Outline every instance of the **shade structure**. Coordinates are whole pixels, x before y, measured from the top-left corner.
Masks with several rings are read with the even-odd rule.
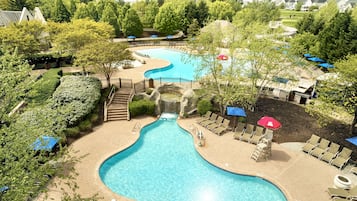
[[[266,128],[274,130],[279,129],[281,127],[281,123],[279,121],[272,117],[267,116],[263,116],[262,118],[258,120],[257,124]]]
[[[228,56],[223,54],[221,54],[217,56],[217,59],[222,60],[228,60]]]
[[[356,146],[357,146],[357,136],[349,138],[348,138],[345,140],[351,143]]]
[[[42,136],[38,138],[37,138],[33,144],[32,143],[33,149],[33,150],[38,151],[42,150],[49,151],[53,150],[53,149],[57,144],[59,140],[57,138],[49,136]]]
[[[322,63],[318,64],[318,66],[328,69],[329,68],[334,68],[334,65],[327,63]]]
[[[166,38],[169,39],[173,39],[173,36],[171,35],[167,35]]]
[[[326,61],[320,58],[316,57],[309,57],[311,58],[307,58],[307,60],[312,61],[318,63],[325,63]]]
[[[158,35],[154,34],[155,35],[151,35],[151,38],[158,38]]]
[[[126,38],[131,39],[135,39],[136,37],[137,36],[130,35]]]
[[[307,53],[307,54],[302,55],[306,58],[314,57],[312,55]]]
[[[229,106],[225,109],[227,109],[227,115],[232,116],[239,116],[246,117],[246,114],[244,109],[239,107],[235,107]]]
[[[9,190],[9,187],[7,186],[2,186],[0,189],[0,193],[4,193]]]

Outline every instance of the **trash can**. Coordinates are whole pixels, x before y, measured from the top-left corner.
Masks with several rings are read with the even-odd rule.
[[[151,77],[149,80],[149,88],[154,88],[154,81]]]

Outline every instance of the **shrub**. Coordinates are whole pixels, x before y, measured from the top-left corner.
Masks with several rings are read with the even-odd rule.
[[[133,117],[146,114],[147,115],[155,115],[155,103],[152,101],[146,100],[142,99],[144,100],[134,101],[129,104],[129,107],[130,115]]]
[[[68,137],[72,137],[74,138],[79,137],[80,133],[80,129],[77,125],[76,127],[67,128],[65,131],[65,135]]]
[[[53,98],[52,107],[59,109],[63,117],[69,126],[75,125],[90,113],[91,113],[100,99],[101,95],[101,82],[97,79],[92,77],[78,76],[66,76],[61,79],[61,84],[53,94]]]
[[[197,105],[197,110],[200,115],[203,115],[208,111],[212,110],[212,104],[209,100],[205,99],[203,99],[199,101]]]
[[[35,105],[39,105],[43,104],[46,100],[50,98],[60,83],[60,78],[62,74],[62,70],[60,69],[51,69],[44,73],[35,83],[32,88],[29,92],[29,101]]]
[[[92,128],[92,124],[90,120],[88,119],[85,120],[79,123],[78,128],[79,126],[80,131],[90,131]]]
[[[90,122],[93,123],[97,122],[99,118],[99,115],[95,113],[92,113],[89,117]]]

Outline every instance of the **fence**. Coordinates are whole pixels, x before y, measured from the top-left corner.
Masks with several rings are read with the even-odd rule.
[[[131,47],[144,46],[166,46],[173,47],[182,46],[186,46],[186,42],[184,41],[136,41],[134,42],[129,42],[129,46]]]

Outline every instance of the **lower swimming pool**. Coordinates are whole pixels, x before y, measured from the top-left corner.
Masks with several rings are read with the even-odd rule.
[[[114,155],[105,161],[101,166],[99,170],[99,175],[102,180],[110,189],[116,193],[135,200],[142,201],[255,201],[259,200],[270,201],[286,201],[284,194],[275,185],[261,178],[234,174],[216,167],[209,163],[200,156],[195,149],[192,136],[178,125],[175,118],[165,117],[158,120],[142,129],[138,141],[129,148]]]

